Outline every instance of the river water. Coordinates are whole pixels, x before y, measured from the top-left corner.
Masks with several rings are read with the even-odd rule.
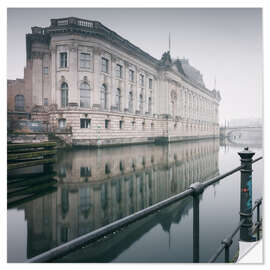
[[[9,176],[9,181],[14,183],[8,188],[8,262],[22,262],[50,249],[156,203],[185,190],[194,182],[201,182],[228,171],[240,165],[240,159],[237,153],[247,144],[256,153],[255,158],[262,155],[261,142],[252,140],[221,142],[217,139],[172,143],[168,145],[153,145],[153,144],[95,149],[76,149],[59,151],[56,163],[51,167],[37,167],[18,171],[18,176]],[[61,262],[193,262],[193,200],[189,197],[130,225],[95,242],[73,252],[56,261]],[[221,240],[234,230],[239,221],[240,197],[240,171],[211,186],[200,196],[199,254],[197,258],[201,262],[207,262],[220,245]],[[263,194],[263,160],[253,164],[253,202]],[[230,251],[231,260],[236,256],[238,249],[239,232],[234,238]],[[18,194],[15,190],[26,181],[34,182],[30,189],[26,188]],[[24,174],[27,180],[20,182],[13,180]],[[224,253],[222,253],[216,262],[224,262]]]

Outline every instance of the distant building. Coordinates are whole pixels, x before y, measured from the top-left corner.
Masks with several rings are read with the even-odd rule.
[[[34,120],[41,120],[47,123],[52,132],[75,145],[106,145],[162,141],[166,142],[193,138],[214,137],[219,135],[218,113],[220,98],[220,94],[215,89],[211,91],[205,87],[201,73],[189,64],[187,59],[172,60],[169,52],[165,52],[160,60],[156,59],[106,27],[99,22],[70,17],[68,18],[52,19],[49,28],[32,27],[32,33],[26,35],[27,63],[23,80],[8,81],[8,111],[10,116],[15,113],[28,112]]]
[[[262,119],[258,118],[251,118],[247,119],[233,119],[228,122],[227,126],[232,127],[262,127]]]

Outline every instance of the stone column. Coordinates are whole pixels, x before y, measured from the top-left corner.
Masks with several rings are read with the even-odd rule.
[[[187,90],[187,116],[188,120],[190,117],[190,99],[189,90]]]
[[[128,75],[129,65],[125,60],[123,67],[123,81],[122,98],[122,111],[124,112],[128,112],[128,97],[130,89],[129,90]]]
[[[78,71],[77,73],[78,60],[77,56],[78,50],[77,45],[78,44],[74,43],[69,46],[68,64],[69,70],[69,79],[68,83],[69,89],[69,104],[76,105],[78,106],[79,104],[80,96],[80,92],[78,89]]]
[[[186,87],[185,89],[185,117],[187,120],[188,116],[188,95]]]
[[[50,52],[51,50],[51,103],[53,104],[57,104],[56,98],[57,90],[56,74],[57,66],[56,68],[57,63],[56,59],[57,55],[56,51],[56,47],[55,45],[51,45]]]
[[[108,109],[111,110],[112,110],[116,108],[116,93],[118,86],[118,84],[116,84],[115,76],[116,64],[116,57],[114,56],[112,56],[111,61],[111,86],[109,91],[108,92]]]
[[[33,61],[32,70],[33,75],[32,76],[32,82],[33,96],[32,98],[33,106],[36,105],[42,105],[43,103],[43,95],[42,91],[43,83],[42,85],[43,80],[42,78],[43,72],[42,68],[43,54],[42,52],[41,52],[36,51],[32,52],[32,57]]]
[[[153,115],[155,114],[159,114],[158,110],[157,109],[157,97],[156,94],[157,96],[156,92],[157,94],[158,84],[157,78],[158,77],[154,76],[152,86],[152,111]]]
[[[139,112],[140,97],[140,93],[139,78],[139,71],[137,67],[136,66],[135,77],[135,82],[136,82],[134,90],[135,90],[136,104],[134,107],[134,112],[138,114]]]
[[[94,70],[94,75],[93,90],[92,105],[94,109],[99,109],[100,107],[100,95],[101,87],[103,82],[101,82],[101,78],[100,74],[101,70],[101,49],[97,48],[94,48],[93,52]]]

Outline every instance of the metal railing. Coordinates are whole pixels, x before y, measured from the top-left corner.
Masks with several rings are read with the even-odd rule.
[[[221,241],[221,244],[216,253],[212,256],[208,262],[214,263],[216,260],[225,248],[225,256],[224,260],[226,263],[230,261],[229,258],[229,249],[233,242],[233,238],[236,234],[241,228],[244,224],[245,222],[247,217],[241,220],[238,225],[232,233]],[[260,230],[259,232],[260,227],[262,224],[262,220],[260,217],[260,206],[262,202],[262,198],[255,202],[255,206],[252,209],[252,213],[256,208],[257,210],[257,221],[254,228],[251,233],[252,236],[257,230],[257,241],[260,237]]]
[[[238,154],[242,157],[240,166],[222,175],[213,178],[203,183],[197,182],[193,184],[185,191],[137,212],[100,228],[70,241],[66,243],[45,252],[30,259],[26,262],[48,262],[61,257],[83,246],[117,230],[149,215],[157,211],[189,196],[193,196],[193,262],[199,262],[199,197],[205,189],[205,188],[236,172],[241,170],[241,185],[247,181],[252,174],[252,163],[259,161],[262,157],[252,160],[254,153],[245,148],[246,149]],[[237,233],[239,225],[245,232],[246,221],[247,217],[250,217],[250,211],[247,211],[241,207],[241,221],[237,228],[237,232],[233,231],[232,237]],[[221,253],[224,248],[218,250],[219,254]],[[225,242],[221,245],[224,246]],[[249,215],[246,217],[243,215]],[[257,226],[259,227],[261,223]]]

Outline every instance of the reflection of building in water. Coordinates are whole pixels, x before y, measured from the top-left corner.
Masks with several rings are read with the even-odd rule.
[[[109,235],[84,247],[83,249],[78,249],[58,259],[57,262],[112,262],[123,252],[129,248],[133,243],[137,241],[143,236],[157,225],[161,225],[162,230],[166,232],[168,241],[163,243],[163,245],[169,248],[174,241],[173,237],[170,234],[172,224],[179,224],[184,217],[188,215],[193,206],[191,197],[189,197],[164,209],[142,219],[134,223],[115,233]],[[181,256],[184,254],[179,253],[177,261],[181,261]],[[145,262],[136,260],[136,261],[129,260],[129,262]]]
[[[50,248],[54,245],[58,245],[140,210],[185,190],[194,182],[203,181],[218,174],[218,162],[219,140],[206,140],[198,142],[180,143],[159,146],[145,145],[93,150],[94,151],[76,150],[59,154],[57,168],[59,181],[57,193],[51,195],[46,199],[40,199],[26,206],[29,234],[28,239],[33,241],[28,243],[30,249],[42,242],[36,230],[42,230],[41,224],[46,220],[51,223],[44,230],[44,239],[51,239],[51,244],[46,244],[46,248]],[[45,209],[52,212],[46,214]],[[45,250],[40,246],[40,252]]]
[[[52,193],[45,196],[37,199],[33,201],[29,202],[24,205],[25,211],[25,217],[27,221],[27,257],[29,258],[35,256],[52,248],[57,245],[56,238],[56,228],[57,224],[56,211],[56,202],[57,198],[56,193]]]

